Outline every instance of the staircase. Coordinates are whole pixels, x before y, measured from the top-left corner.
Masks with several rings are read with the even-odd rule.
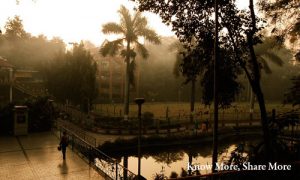
[[[22,92],[23,93],[33,97],[45,96],[49,96],[54,98],[55,97],[51,96],[45,88],[35,89],[31,87],[27,84],[19,81],[14,81],[13,85],[13,89],[14,88]]]

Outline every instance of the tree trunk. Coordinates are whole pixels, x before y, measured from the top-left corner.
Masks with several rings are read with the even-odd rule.
[[[110,58],[109,61],[109,98],[111,103],[113,99],[113,86],[112,88],[113,84],[113,73],[112,62],[112,58]]]
[[[255,54],[254,47],[253,38],[257,30],[256,27],[256,21],[254,9],[253,0],[249,0],[249,7],[251,15],[251,19],[252,21],[251,23],[252,29],[247,35],[247,41],[250,52],[251,61],[253,69],[253,80],[249,79],[250,83],[252,81],[251,85],[252,87],[253,92],[256,94],[260,109],[261,113],[261,121],[263,133],[264,143],[266,148],[265,151],[265,156],[267,161],[270,160],[271,146],[270,142],[270,138],[268,124],[268,120],[267,115],[264,98],[261,88],[260,83],[260,71],[257,59]]]
[[[141,75],[140,73],[141,69],[140,71],[141,66],[140,68],[141,64],[139,60],[135,62],[137,63],[136,70],[137,70],[136,73],[137,71],[136,85],[136,89],[137,97],[140,97],[140,75]]]
[[[268,123],[267,111],[266,110],[264,98],[261,88],[259,81],[258,83],[257,81],[254,89],[256,89],[255,93],[256,93],[258,103],[260,108],[261,116],[261,121],[263,133],[264,143],[266,147],[265,152],[265,156],[267,159],[265,160],[270,160],[271,148],[270,139]]]
[[[124,62],[122,62],[121,67],[121,72],[122,70],[121,74],[120,89],[120,100],[123,101],[124,101],[124,87],[125,83],[124,78],[125,80],[124,75],[125,77],[125,71],[126,71],[124,66]]]
[[[126,63],[126,68],[125,85],[125,89],[124,106],[124,120],[126,121],[128,120],[129,108],[129,86],[130,84],[129,79],[130,63],[130,53],[129,55],[130,49],[130,41],[127,41],[127,46]]]
[[[192,79],[191,84],[191,92],[190,107],[190,122],[193,123],[194,119],[194,114],[195,98],[195,87],[196,79]]]
[[[253,119],[254,107],[255,99],[254,94],[252,89],[250,89],[250,111],[249,109],[250,117],[250,125],[252,125]]]
[[[219,1],[215,0],[215,33],[214,52],[214,119],[213,138],[213,146],[212,165],[212,172],[216,172],[216,165],[218,157],[218,102],[219,104],[218,97],[218,2]]]

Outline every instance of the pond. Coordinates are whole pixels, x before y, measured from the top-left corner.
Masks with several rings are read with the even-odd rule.
[[[188,173],[187,167],[190,161],[192,165],[201,165],[200,174],[206,174],[211,173],[212,149],[212,144],[207,144],[202,146],[198,146],[178,147],[166,149],[156,148],[153,152],[153,148],[151,151],[153,153],[147,153],[142,156],[141,161],[141,175],[148,179],[154,179],[155,174],[165,174],[163,175],[169,178],[172,172],[176,172],[180,177],[183,170]],[[253,143],[254,144],[258,142],[254,139],[243,141],[236,139],[235,141],[231,140],[226,142],[222,142],[219,147],[218,163],[220,163],[228,160],[231,153],[238,147],[242,144],[247,145],[244,147],[252,147]],[[137,170],[138,163],[138,159],[136,155],[128,155],[128,169],[137,175],[138,169]],[[119,161],[123,166],[124,157],[123,157]],[[245,153],[241,154],[245,157],[248,155]]]

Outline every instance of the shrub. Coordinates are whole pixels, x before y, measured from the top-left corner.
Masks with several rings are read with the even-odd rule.
[[[25,105],[28,107],[28,127],[30,132],[34,132],[47,131],[51,129],[52,121],[53,123],[54,113],[54,108],[51,103],[50,104],[47,97],[39,97],[41,98],[27,100],[24,104]]]
[[[15,105],[14,103],[11,103],[5,106],[0,109],[0,133],[3,134],[11,134],[13,130],[13,109]]]
[[[171,178],[177,178],[178,176],[178,174],[176,172],[172,171],[170,177]]]

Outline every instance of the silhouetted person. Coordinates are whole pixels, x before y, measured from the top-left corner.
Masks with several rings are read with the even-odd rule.
[[[66,156],[66,149],[68,145],[68,138],[66,132],[63,132],[63,136],[61,137],[60,144],[61,149],[63,156],[63,160],[65,160]]]

